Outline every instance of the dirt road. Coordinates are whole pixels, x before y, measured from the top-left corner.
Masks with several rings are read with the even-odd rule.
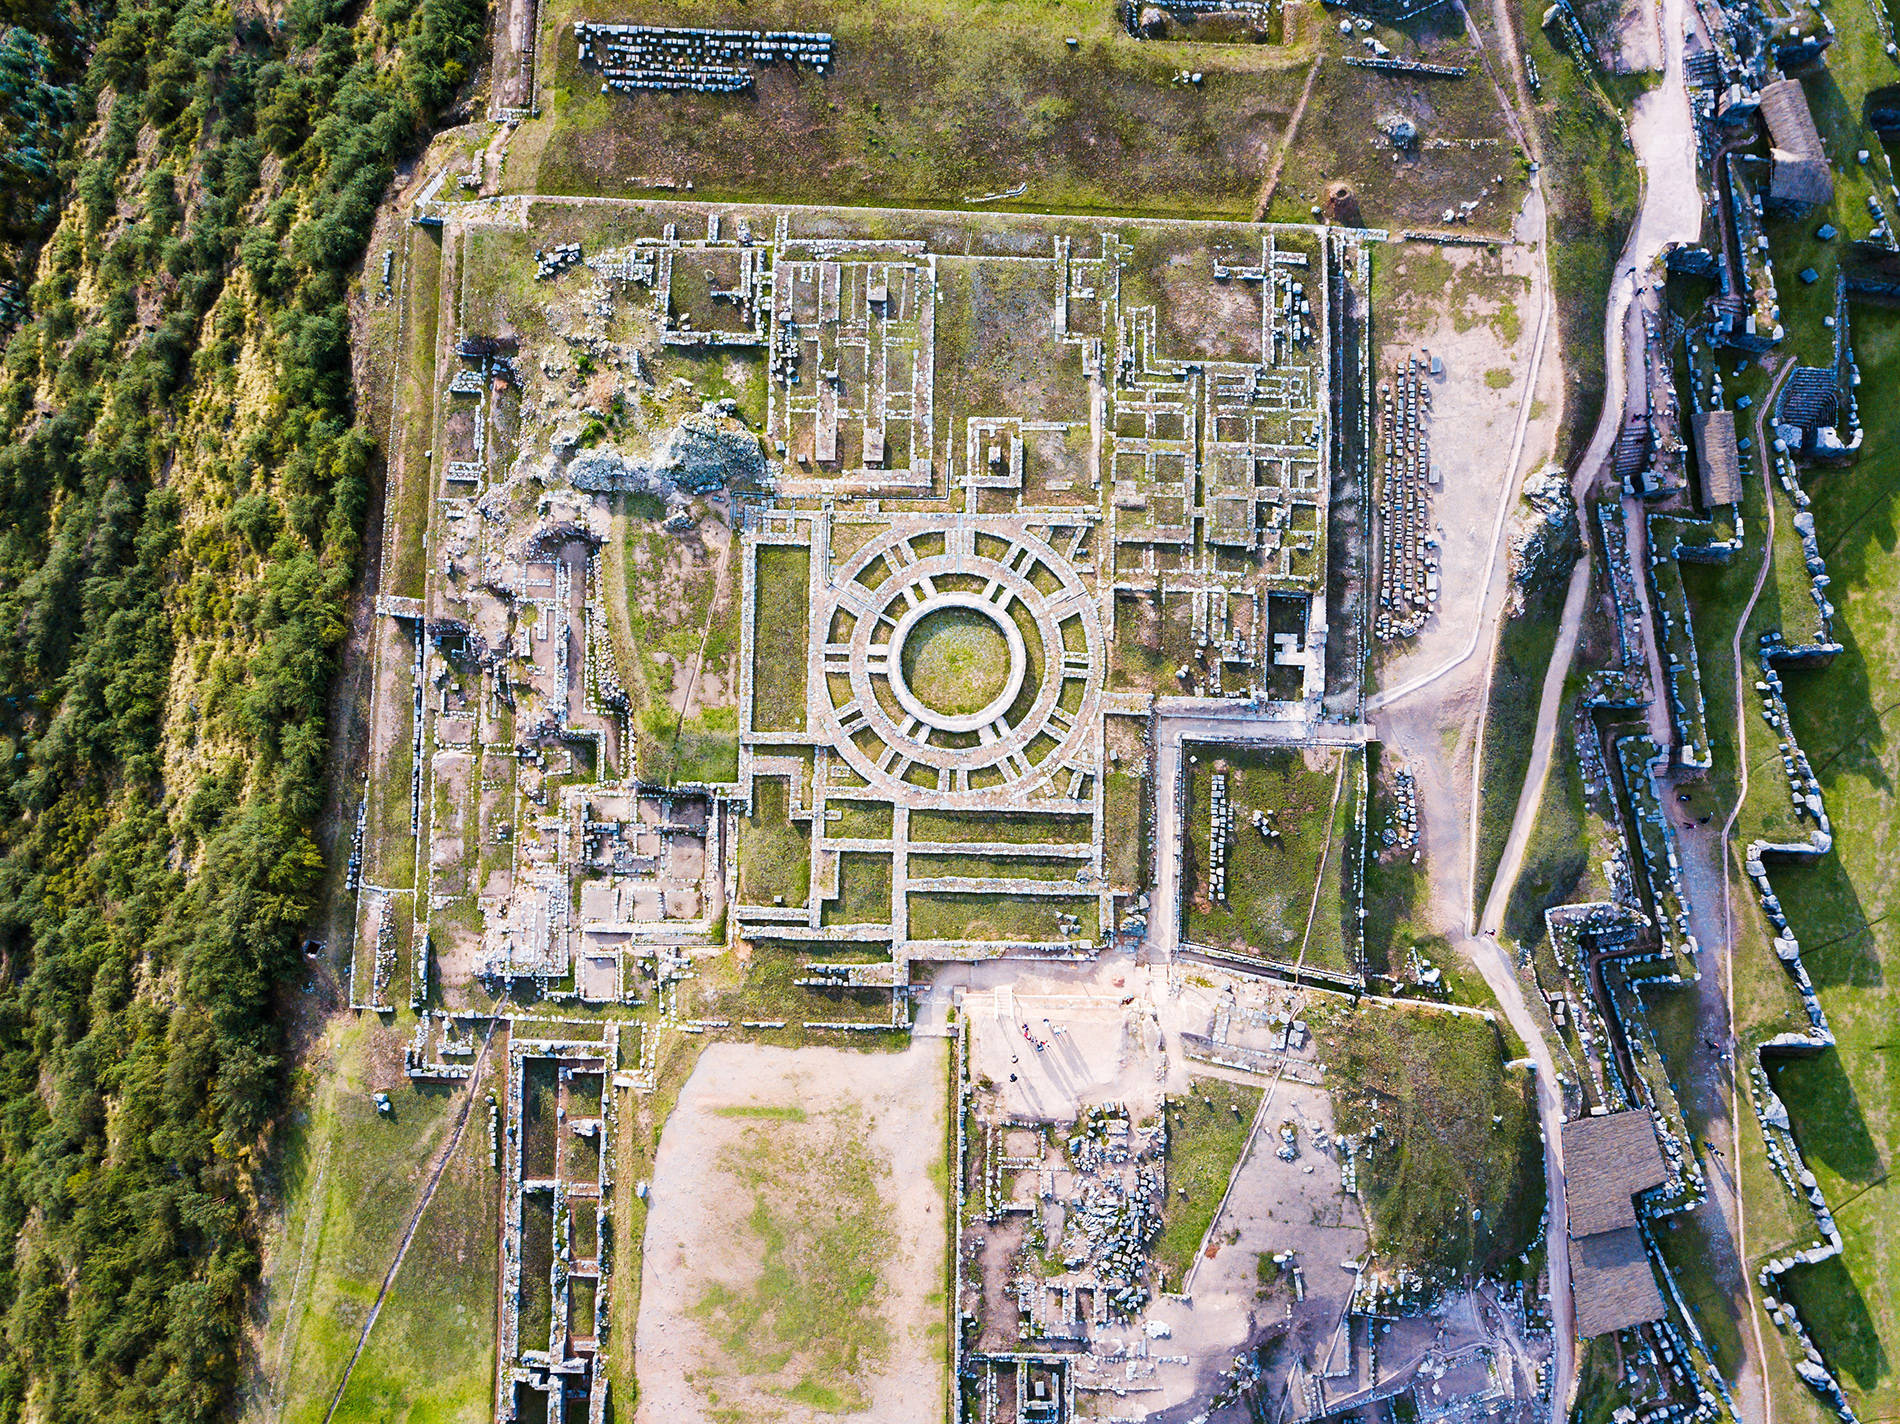
[[[1638,100],[1629,131],[1645,180],[1644,197],[1617,268],[1605,324],[1607,391],[1597,429],[1571,484],[1581,510],[1608,476],[1608,462],[1618,432],[1647,380],[1641,310],[1656,297],[1647,291],[1649,272],[1668,243],[1697,241],[1703,204],[1696,178],[1693,133],[1682,67],[1688,0],[1661,0],[1664,82]],[[1541,692],[1532,758],[1497,874],[1476,925],[1481,970],[1503,1000],[1502,983],[1516,984],[1495,937],[1520,870],[1547,780],[1565,681],[1573,658],[1591,581],[1588,552],[1571,573],[1554,652]],[[1739,1309],[1753,1316],[1747,1282],[1739,1266],[1744,1223],[1734,1187],[1719,1170],[1710,1173],[1712,1268],[1741,1295]],[[1689,873],[1688,895],[1700,942],[1727,967],[1727,924],[1710,916],[1711,901],[1723,882],[1701,866]],[[1636,580],[1646,625],[1651,689],[1650,731],[1666,747],[1670,737],[1660,658],[1644,580]],[[1739,1362],[1733,1384],[1745,1418],[1766,1419],[1758,1324],[1754,1357]],[[1556,1086],[1539,1062],[1540,1115],[1545,1119],[1547,1170],[1554,1209],[1562,1198],[1561,1144],[1545,1102],[1546,1089]],[[1715,986],[1726,982],[1726,973],[1711,975],[1705,967],[1700,1022],[1705,1034],[1713,1024],[1727,1042],[1730,1006]],[[1553,1417],[1565,1415],[1574,1385],[1574,1350],[1559,1351],[1553,1397]],[[1633,560],[1646,558],[1639,509],[1627,506]],[[1562,1291],[1565,1346],[1570,1334],[1568,1289]],[[1559,1241],[1561,1217],[1553,1210],[1551,1238]],[[1705,1071],[1692,1075],[1710,1083],[1721,1074]],[[1553,1251],[1553,1295],[1557,1295],[1556,1255]]]

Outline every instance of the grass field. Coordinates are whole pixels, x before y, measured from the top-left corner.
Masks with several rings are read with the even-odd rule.
[[[1376,24],[1373,35],[1400,57],[1468,68],[1465,77],[1429,79],[1346,66],[1335,52],[1356,48],[1358,36],[1341,46],[1330,27],[1322,48],[1326,53],[1268,213],[1276,220],[1311,221],[1311,212],[1333,180],[1349,181],[1361,221],[1375,227],[1443,227],[1443,209],[1473,202],[1469,221],[1478,231],[1505,232],[1522,199],[1526,176],[1504,114],[1457,10],[1442,6],[1395,26]],[[1383,131],[1396,117],[1413,123],[1419,141],[1396,151]]]
[[[941,608],[921,618],[906,637],[900,660],[903,676],[912,693],[928,708],[950,716],[968,716],[986,707],[1004,691],[1010,669],[1009,648],[997,624],[980,612],[959,607]]]
[[[1214,1217],[1246,1143],[1262,1094],[1260,1089],[1220,1082],[1202,1085],[1208,1096],[1169,1097],[1165,1113],[1168,1132],[1167,1195],[1154,1255],[1170,1289],[1178,1289]]]
[[[764,1041],[793,1046],[814,1040],[803,1026],[807,1021],[890,1023],[892,1014],[889,989],[850,990],[801,986],[796,981],[808,974],[807,965],[820,956],[827,962],[888,962],[888,949],[877,946],[828,945],[816,956],[810,944],[763,942],[751,944],[743,962],[731,958],[710,969],[701,980],[699,1011],[711,1017],[786,1022],[787,1028],[768,1032]]]
[[[398,457],[402,472],[390,490],[385,519],[391,521],[390,564],[381,571],[381,590],[397,596],[420,597],[423,591],[426,556],[423,539],[432,505],[433,477],[428,451],[432,443],[439,300],[442,253],[440,236],[419,226],[409,232],[402,293],[407,315],[401,336],[402,350],[396,405],[402,429]]]
[[[559,0],[543,8],[544,120],[526,125],[510,153],[509,184],[540,191],[621,194],[657,183],[689,185],[694,195],[720,201],[766,198],[827,204],[949,206],[1025,181],[1020,206],[1079,212],[1166,209],[1175,215],[1246,216],[1304,81],[1304,51],[1277,45],[1212,45],[1135,41],[1123,31],[1112,8],[1085,0],[983,0],[974,11],[933,1],[857,0],[853,3],[661,0],[636,11]],[[760,71],[756,88],[741,95],[601,94],[597,73],[579,68],[571,21],[578,19],[825,30],[836,38],[836,64],[828,76],[782,66]],[[1184,67],[1205,75],[1198,86],[1172,82]]]
[[[754,729],[769,731],[797,731],[805,728],[810,551],[798,546],[766,545],[758,549],[756,581],[753,718]]]
[[[665,532],[656,518],[663,512],[623,498],[614,519],[623,536],[608,563],[608,581],[625,619],[615,650],[623,682],[634,704],[639,776],[663,784],[699,781],[729,783],[737,778],[737,715],[731,701],[736,685],[739,633],[738,557],[722,527],[712,536],[713,520],[685,533]]]
[[[1104,871],[1112,885],[1122,889],[1137,890],[1147,887],[1148,802],[1146,785],[1142,778],[1123,772],[1110,771],[1105,778],[1104,831],[1106,842],[1104,853]]]
[[[1359,1182],[1369,1209],[1374,1246],[1381,1254],[1425,1271],[1495,1271],[1525,1249],[1537,1232],[1544,1208],[1544,1181],[1532,1082],[1525,1072],[1504,1070],[1504,1045],[1495,1026],[1479,1016],[1369,1004],[1356,1009],[1309,1013],[1320,1039],[1339,1130],[1360,1137]],[[1376,1122],[1381,1135],[1366,1139]]]
[[[286,1219],[273,1244],[265,1294],[270,1318],[259,1365],[278,1416],[291,1424],[322,1424],[434,1157],[446,1140],[461,1089],[415,1085],[399,1071],[405,1031],[368,1019],[337,1020],[308,1068],[298,1125],[285,1156]],[[486,1137],[477,1120],[469,1125],[412,1243],[337,1410],[337,1419],[384,1419],[399,1424],[485,1416],[493,1374],[500,1179],[488,1162]],[[372,1087],[389,1092],[393,1111],[381,1117],[370,1099]]]
[[[790,820],[790,785],[782,778],[759,778],[755,783],[753,813],[742,822],[739,839],[739,900],[745,904],[770,905],[781,900],[789,906],[807,902],[811,890],[810,833],[808,825]]]
[[[881,1258],[895,1247],[879,1185],[882,1169],[859,1139],[863,1129],[855,1111],[835,1110],[816,1133],[802,1118],[760,1119],[745,1130],[743,1151],[730,1148],[720,1167],[753,1202],[739,1250],[759,1260],[760,1276],[746,1288],[712,1284],[692,1309],[731,1358],[750,1361],[749,1372],[773,1375],[797,1355],[804,1376],[789,1394],[792,1399],[831,1412],[848,1412],[866,1405],[859,1385],[863,1372],[881,1362],[889,1348],[889,1332],[877,1307],[882,1288]]]
[[[1348,755],[1281,749],[1250,749],[1194,744],[1186,812],[1187,852],[1183,893],[1183,934],[1188,940],[1289,961],[1301,958],[1318,968],[1352,970],[1343,921],[1344,876],[1353,818],[1353,772]],[[1224,769],[1235,828],[1226,855],[1226,900],[1213,900],[1209,886],[1212,777]],[[1250,822],[1254,811],[1271,812],[1279,837],[1271,840]]]
[[[822,916],[824,924],[889,923],[892,910],[892,858],[889,854],[866,852],[847,852],[840,855],[837,899],[826,903]]]
[[[912,843],[1002,843],[1032,846],[1042,844],[1086,844],[1092,836],[1092,825],[1088,817],[954,811],[916,811],[909,816],[909,836]]]
[[[855,801],[831,801],[829,806],[840,813],[835,819],[830,820],[825,828],[827,836],[842,839],[889,840],[893,833],[893,809],[890,803]]]
[[[1099,934],[1098,903],[1093,897],[1029,896],[1012,897],[988,893],[913,893],[908,897],[910,938],[921,939],[1059,942],[1068,939],[1093,942]],[[1057,916],[1065,914],[1076,917],[1081,923],[1073,935],[1064,935]]]

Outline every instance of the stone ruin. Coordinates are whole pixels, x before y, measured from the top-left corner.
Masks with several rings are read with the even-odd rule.
[[[825,32],[769,31],[594,23],[583,21],[575,23],[575,37],[582,61],[596,66],[605,77],[600,91],[679,90],[706,93],[733,93],[752,88],[755,66],[781,62],[808,67],[827,74],[833,59],[833,36]]]

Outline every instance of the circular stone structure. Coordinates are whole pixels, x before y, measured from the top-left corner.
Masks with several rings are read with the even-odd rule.
[[[991,602],[969,593],[938,594],[917,604],[901,617],[889,640],[888,686],[902,707],[919,721],[946,732],[968,733],[994,724],[1007,713],[1022,689],[1028,662],[1025,642],[1013,619]],[[923,664],[933,650],[928,644],[946,642],[962,630],[950,622],[958,612],[971,614],[979,632],[992,630],[1008,661],[996,674],[982,679],[985,667],[963,667],[962,649],[951,650],[934,660],[942,665],[931,683],[975,675],[970,684],[980,695],[990,693],[990,684],[1000,687],[970,711],[961,710],[966,699],[947,699],[937,687],[928,687],[929,701],[911,683]]]
[[[887,526],[836,565],[813,612],[814,625],[828,629],[822,658],[827,695],[820,700],[824,739],[865,783],[909,805],[1004,807],[1017,804],[1057,772],[1096,773],[1106,637],[1094,592],[1068,557],[1016,520],[966,518],[946,524],[921,518]]]

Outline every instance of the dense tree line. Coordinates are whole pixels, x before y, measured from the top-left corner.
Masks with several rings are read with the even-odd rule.
[[[350,405],[346,294],[395,163],[452,101],[482,38],[479,0],[382,0],[360,14],[339,0],[293,0],[281,24],[215,0],[128,0],[114,8],[16,13],[0,44],[0,214],[42,240],[25,316],[0,354],[0,1310],[0,1419],[199,1421],[232,1413],[258,1253],[256,1181],[285,1088],[282,1036],[272,1014],[323,868],[313,836],[327,769],[326,695],[358,561],[376,451]],[[11,187],[7,166],[46,164],[42,186]]]

